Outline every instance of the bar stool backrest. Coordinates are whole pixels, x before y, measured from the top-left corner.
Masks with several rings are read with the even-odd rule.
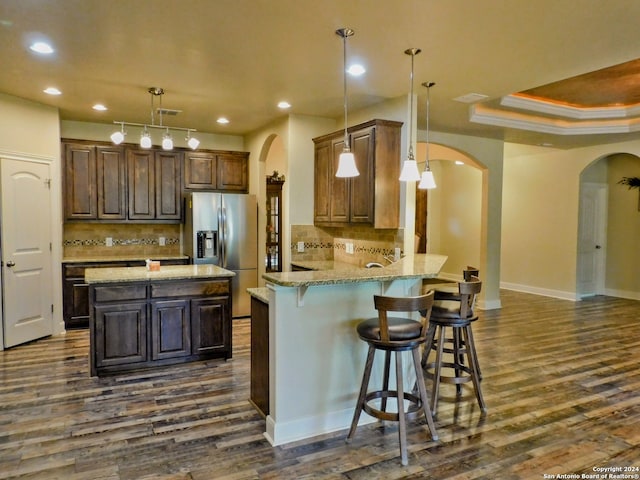
[[[468,318],[473,316],[473,308],[474,310],[477,294],[481,292],[482,282],[475,276],[471,276],[469,281],[461,282],[458,284],[460,297],[460,318]]]
[[[431,291],[423,295],[412,297],[394,297],[374,295],[374,304],[378,314],[381,341],[385,342],[389,342],[388,312],[403,312],[408,313],[419,312],[422,318],[422,328],[420,337],[426,337],[426,331],[432,308],[434,296],[434,292]]]

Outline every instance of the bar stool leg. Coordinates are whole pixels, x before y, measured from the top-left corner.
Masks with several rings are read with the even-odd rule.
[[[460,366],[464,366],[464,351],[463,347],[464,343],[461,335],[460,328],[452,327],[453,355],[453,360],[455,375],[457,377],[462,377],[462,371]],[[462,393],[462,386],[460,383],[456,383],[456,395],[461,397]]]
[[[472,340],[469,335],[471,327],[470,325],[463,328],[464,339],[467,345],[466,349],[470,367],[472,372],[471,375],[477,399],[482,412],[486,413],[487,409],[482,395],[479,377],[479,373],[477,368],[478,362],[474,345],[469,343]]]
[[[444,327],[440,326],[439,327],[437,345],[436,358],[435,362],[431,405],[433,410],[433,415],[436,415],[438,396],[439,389],[444,347],[445,337],[445,331]]]
[[[406,440],[406,419],[404,407],[404,390],[403,379],[402,356],[402,352],[396,350],[395,355],[396,371],[397,407],[399,427],[399,439],[401,454],[401,462],[404,467],[408,464],[408,460]]]
[[[433,419],[427,393],[418,349],[413,349],[412,352],[413,360],[417,381],[417,387],[419,392],[419,396],[421,400],[424,413],[431,434],[432,440],[437,441],[439,437],[436,430]]]
[[[478,375],[478,379],[482,381],[482,373],[480,368],[476,350],[475,347],[475,343],[473,335],[471,326],[469,326],[468,330],[468,334],[470,345],[469,344],[467,348],[469,348],[473,349],[473,353],[474,357],[476,360],[476,365],[475,365]]]
[[[350,442],[356,430],[361,412],[362,412],[369,383],[375,354],[375,348],[369,344],[369,347],[360,390],[350,429],[346,439],[346,443]]]
[[[383,385],[382,387],[383,391],[389,391],[390,362],[391,360],[391,353],[388,349],[385,353],[384,367],[383,380]],[[387,402],[387,396],[383,396],[381,402],[381,411],[386,412]]]

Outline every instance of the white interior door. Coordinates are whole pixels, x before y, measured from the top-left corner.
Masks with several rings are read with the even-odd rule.
[[[581,188],[578,243],[578,258],[577,291],[580,297],[590,296],[604,293],[605,279],[606,253],[607,196],[608,195],[607,186],[603,184],[584,183]]]
[[[53,334],[52,306],[53,302],[51,283],[51,247],[52,237],[50,223],[51,192],[50,187],[50,168],[48,164],[2,158],[0,162],[1,198],[1,233],[3,296],[4,310],[3,315],[4,347],[9,347]]]

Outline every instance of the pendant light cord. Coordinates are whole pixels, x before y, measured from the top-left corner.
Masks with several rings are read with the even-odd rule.
[[[430,171],[429,160],[429,155],[430,145],[429,134],[430,130],[429,126],[430,112],[430,88],[436,84],[433,82],[426,82],[422,85],[427,88],[427,99],[426,130],[426,156],[425,171]]]

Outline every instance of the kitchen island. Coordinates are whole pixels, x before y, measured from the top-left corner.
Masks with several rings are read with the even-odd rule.
[[[156,271],[150,271],[145,267],[92,268],[85,270],[85,282],[89,285],[90,325],[90,370],[92,376],[119,373],[119,372],[213,358],[230,358],[232,353],[231,336],[231,280],[235,273],[213,265],[181,265],[177,266],[162,266]]]
[[[411,255],[383,268],[342,267],[335,270],[301,271],[264,274],[268,295],[269,324],[269,411],[267,416],[265,436],[272,445],[279,445],[349,427],[353,413],[366,357],[366,344],[358,339],[355,329],[360,321],[377,315],[372,295],[407,296],[420,294],[423,279],[436,277],[446,261],[447,256],[426,254]],[[361,423],[373,421],[371,417],[362,414]],[[372,379],[381,377],[374,371]],[[381,366],[377,364],[373,367],[378,370]]]

